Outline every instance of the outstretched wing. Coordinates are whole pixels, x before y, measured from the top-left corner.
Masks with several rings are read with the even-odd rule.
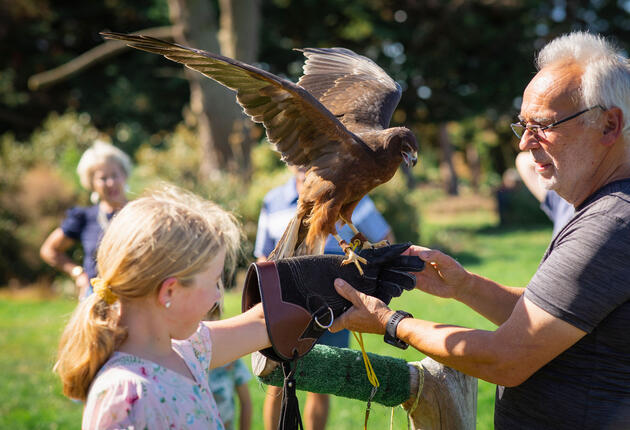
[[[367,131],[384,129],[388,127],[393,113],[401,97],[401,88],[387,73],[371,60],[352,51],[344,48],[307,48],[298,50],[304,53],[307,59],[303,68],[304,74],[297,83],[314,96],[344,124],[352,132],[359,133]]]
[[[262,123],[266,129],[268,139],[282,155],[282,159],[289,164],[308,166],[315,160],[324,154],[350,152],[350,146],[359,145],[369,149],[361,140],[352,133],[319,102],[305,90],[291,82],[260,69],[224,56],[146,36],[104,32],[102,36],[108,39],[122,40],[130,47],[158,54],[199,72],[236,92],[238,102],[253,121]]]

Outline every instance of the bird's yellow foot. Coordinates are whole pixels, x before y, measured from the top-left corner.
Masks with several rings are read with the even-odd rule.
[[[367,260],[356,253],[349,247],[345,249],[347,258],[343,260],[341,264],[344,265],[354,263],[358,270],[362,277],[364,273],[361,264],[367,264]]]

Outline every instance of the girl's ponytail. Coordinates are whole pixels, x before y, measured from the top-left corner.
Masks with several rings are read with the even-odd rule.
[[[60,376],[63,386],[63,391],[66,396],[83,401],[87,398],[88,389],[98,371],[119,345],[123,342],[127,335],[126,329],[118,326],[119,316],[119,302],[110,305],[97,294],[92,294],[80,303],[75,310],[62,335],[59,346],[58,359],[54,369]]]

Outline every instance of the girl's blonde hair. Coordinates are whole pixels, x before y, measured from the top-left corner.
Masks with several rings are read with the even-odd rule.
[[[93,174],[95,169],[105,163],[114,162],[118,164],[127,178],[131,175],[132,164],[128,155],[118,148],[111,144],[101,140],[96,140],[93,145],[84,152],[78,164],[77,169],[81,185],[88,191],[93,191]]]
[[[184,285],[190,284],[194,276],[206,269],[209,262],[222,249],[226,250],[226,269],[233,271],[240,252],[241,231],[235,217],[215,204],[201,199],[190,193],[170,185],[162,185],[160,189],[129,203],[114,217],[101,242],[97,255],[99,277],[119,299],[131,299],[156,294],[163,281],[174,276]],[[85,401],[89,387],[97,372],[127,336],[126,328],[119,325],[119,302],[110,305],[97,294],[93,294],[78,305],[61,337],[57,362],[54,368],[62,380],[64,395]]]

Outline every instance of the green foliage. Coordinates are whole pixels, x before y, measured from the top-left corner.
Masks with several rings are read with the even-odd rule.
[[[100,134],[91,123],[89,114],[79,114],[71,111],[63,115],[51,114],[27,141],[18,141],[10,132],[0,136],[0,230],[2,238],[0,248],[3,258],[0,264],[0,283],[6,283],[8,279],[15,278],[25,281],[32,281],[41,276],[51,276],[53,272],[39,259],[39,248],[48,234],[58,225],[64,211],[73,205],[87,202],[87,193],[81,190],[75,168],[82,153]]]
[[[502,188],[497,191],[500,208],[499,206],[500,224],[508,226],[528,225],[543,224],[550,225],[551,223],[548,217],[540,208],[540,203],[527,189],[523,184],[519,182],[514,187],[506,188]]]
[[[415,243],[420,243],[420,207],[418,204],[419,193],[410,191],[405,184],[403,175],[399,171],[390,181],[374,189],[370,194],[377,208],[391,226],[395,237],[397,241],[411,241]]]

